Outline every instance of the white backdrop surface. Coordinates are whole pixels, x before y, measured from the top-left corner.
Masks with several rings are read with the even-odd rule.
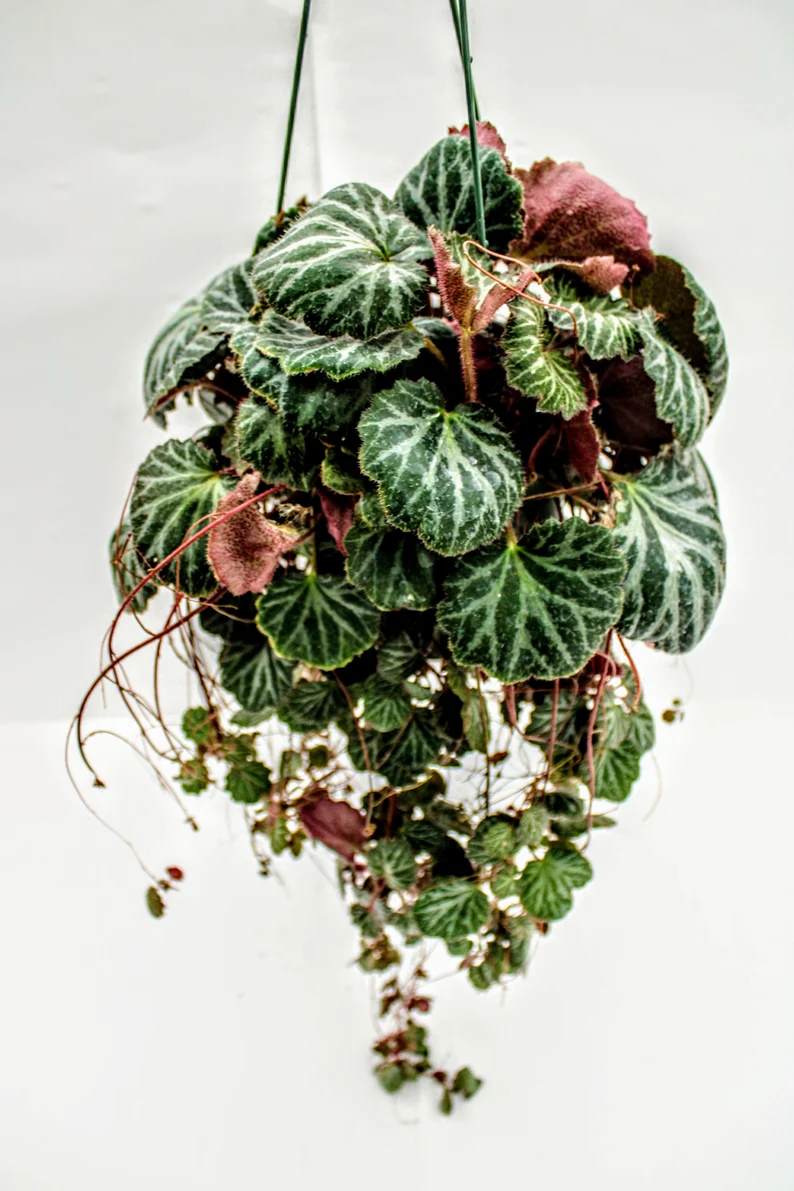
[[[273,204],[300,0],[138,0],[5,0],[0,17],[4,119],[0,135],[0,302],[4,371],[2,674],[0,707],[4,818],[0,832],[0,1188],[4,1191],[200,1191],[262,1183],[341,1187],[364,1177],[383,1187],[477,1186],[505,1175],[564,1191],[586,1184],[597,1191],[789,1191],[794,1185],[794,1106],[792,784],[782,745],[792,733],[792,531],[786,512],[794,441],[788,313],[792,303],[792,11],[786,0],[610,0],[544,5],[507,0],[470,0],[476,78],[484,112],[503,131],[514,161],[579,158],[648,213],[656,249],[683,258],[718,304],[733,365],[728,398],[703,447],[719,486],[730,549],[728,590],[714,628],[687,663],[639,652],[655,713],[675,695],[688,697],[685,723],[660,730],[653,763],[613,832],[593,844],[596,878],[505,999],[438,981],[437,1059],[469,1063],[488,1078],[483,1093],[448,1121],[424,1098],[388,1101],[369,1076],[369,987],[350,963],[355,942],[321,860],[282,865],[283,882],[259,880],[237,812],[219,800],[200,807],[202,831],[194,837],[125,753],[107,752],[112,785],[94,796],[154,864],[181,863],[188,878],[163,922],[143,912],[141,875],[126,851],[87,815],[66,783],[60,755],[66,720],[93,672],[100,638],[114,607],[103,549],[137,463],[160,436],[141,420],[140,371],[149,340],[169,311],[225,265],[243,256]],[[390,189],[449,124],[466,118],[447,0],[315,0],[289,195],[316,194],[350,177]]]

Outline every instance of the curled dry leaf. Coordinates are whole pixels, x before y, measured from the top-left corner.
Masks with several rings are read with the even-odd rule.
[[[353,859],[354,855],[362,846],[365,840],[366,820],[362,813],[345,801],[332,799],[323,793],[299,809],[299,813],[302,824],[309,835],[333,850],[350,863]]]
[[[523,184],[525,221],[523,237],[512,245],[513,252],[536,259],[563,259],[587,261],[599,256],[612,256],[616,262],[646,270],[654,269],[654,256],[650,249],[647,221],[634,204],[600,179],[587,172],[581,163],[573,162],[558,163],[547,157],[527,170],[517,169],[514,174]]]
[[[208,557],[216,577],[235,597],[250,592],[261,592],[273,578],[281,554],[292,546],[294,539],[266,518],[256,503],[214,525],[208,535]],[[255,495],[261,478],[259,473],[253,472],[244,476],[234,489],[221,498],[217,507],[217,514],[231,513]]]

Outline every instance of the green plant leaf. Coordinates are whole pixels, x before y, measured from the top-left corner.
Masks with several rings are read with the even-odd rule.
[[[275,360],[265,356],[256,348],[257,326],[249,322],[239,326],[230,337],[229,346],[237,357],[237,366],[248,389],[263,396],[268,394],[274,378],[280,371],[278,364]]]
[[[363,700],[363,719],[378,732],[390,732],[401,728],[411,713],[412,703],[403,683],[388,683],[381,675],[376,672],[369,676],[355,693]]]
[[[401,182],[396,195],[396,201],[408,217],[416,224],[423,227],[434,226],[444,233],[458,232],[467,237],[477,238],[473,172],[468,138],[452,134],[438,141]],[[512,177],[500,153],[493,148],[480,146],[479,150],[486,231],[490,248],[505,252],[510,241],[522,233],[521,209],[523,196],[521,183]]]
[[[310,490],[322,457],[322,450],[317,441],[289,427],[264,396],[254,393],[240,405],[236,420],[236,429],[238,448],[241,457],[258,471],[269,484],[283,483],[304,491]]]
[[[131,525],[127,519],[111,534],[109,545],[109,555],[111,562],[111,574],[119,602],[121,604],[150,570],[134,543]],[[128,607],[138,613],[144,612],[149,601],[158,589],[157,583],[149,581],[136,594]]]
[[[322,375],[290,376],[276,369],[270,379],[260,381],[260,392],[272,403],[276,405],[286,427],[291,431],[297,430],[320,435],[333,434],[357,421],[359,415],[370,402],[372,395],[371,379],[364,377],[345,383],[337,383]]]
[[[592,878],[592,868],[588,860],[570,845],[553,844],[542,859],[530,861],[519,877],[519,893],[522,904],[529,914],[541,921],[555,921],[565,916],[572,907],[573,901],[572,891],[585,885]]]
[[[490,726],[485,701],[476,689],[467,690],[463,711],[463,723],[465,736],[471,748],[480,753],[487,754],[490,742]]]
[[[462,665],[482,665],[489,674],[507,684],[533,677],[544,679],[568,676],[577,672],[598,647],[605,632],[617,621],[622,607],[621,584],[626,567],[607,530],[572,517],[562,523],[549,521],[531,526],[520,544],[496,543],[459,560],[445,584],[445,597],[438,610],[439,623],[449,632],[454,658]]]
[[[509,383],[525,395],[537,398],[539,411],[547,413],[561,413],[566,420],[587,407],[587,400],[579,374],[570,359],[562,351],[550,348],[553,331],[548,324],[544,306],[517,300],[511,308],[511,316],[500,342],[506,353],[505,368]]]
[[[274,244],[258,255],[254,263],[254,282],[277,312],[291,319],[303,318],[312,331],[336,336],[347,335],[365,339],[405,326],[422,305],[427,287],[427,274],[420,262],[431,255],[427,238],[379,191],[363,183],[349,183],[330,190]]]
[[[388,525],[386,514],[377,491],[363,493],[356,507],[356,512],[359,517],[369,529],[374,530],[386,529]]]
[[[357,456],[340,448],[328,448],[322,463],[321,472],[322,482],[326,488],[343,495],[355,495],[363,492],[371,484],[360,472]]]
[[[424,345],[423,334],[411,327],[387,331],[369,339],[356,339],[348,335],[332,337],[317,334],[304,323],[288,319],[274,311],[268,311],[263,318],[256,336],[256,346],[259,352],[277,359],[282,370],[287,374],[306,373],[318,370],[339,381],[365,371],[386,372],[417,356]]]
[[[688,270],[671,258],[657,254],[654,270],[632,284],[628,293],[637,307],[649,306],[662,315],[665,335],[695,368],[704,380],[709,393],[712,419],[725,393],[728,374],[728,359],[725,338],[714,304]]]
[[[271,774],[269,769],[262,763],[256,760],[242,760],[237,760],[229,769],[225,781],[225,788],[231,796],[233,801],[248,804],[254,804],[269,794],[271,787]]]
[[[649,641],[666,652],[679,653],[692,649],[701,639],[711,623],[725,586],[725,542],[712,481],[698,451],[673,448],[669,454],[657,456],[635,479],[615,484],[622,498],[617,502],[615,544],[628,560],[623,613],[618,628],[628,638]]]
[[[415,674],[422,664],[424,659],[422,654],[407,633],[403,632],[396,637],[383,643],[378,650],[378,671],[387,681],[400,682]]]
[[[242,324],[247,324],[251,312],[258,302],[258,297],[251,282],[251,274],[252,262],[250,258],[244,262],[225,270],[210,282],[203,295],[200,315],[202,324],[206,331],[223,334],[231,334]]]
[[[520,847],[515,822],[508,815],[489,815],[482,820],[467,844],[466,851],[473,864],[485,866],[513,855]]]
[[[224,336],[203,329],[201,311],[203,294],[184,304],[169,320],[161,330],[152,345],[147,356],[144,373],[144,397],[147,410],[159,399],[179,387],[190,373],[204,360],[215,355]]]
[[[154,886],[150,886],[147,890],[145,895],[147,908],[152,917],[157,918],[161,918],[165,913],[166,908],[165,903],[158,889]]]
[[[390,732],[363,731],[371,768],[373,772],[381,773],[394,787],[404,786],[415,779],[437,760],[444,747],[444,740],[437,730],[432,713],[429,709],[414,709],[409,720],[399,730]],[[363,772],[367,767],[359,736],[354,726],[348,725],[344,728],[348,733],[348,754],[355,768]]]
[[[294,570],[280,571],[257,601],[257,619],[259,627],[270,639],[277,652],[283,657],[292,658],[324,670],[341,667],[372,646],[377,636],[379,617],[378,611],[361,592],[341,576],[302,572]]]
[[[224,688],[231,693],[245,711],[259,713],[278,708],[292,685],[293,665],[275,654],[266,638],[262,637],[259,643],[228,643],[223,647],[220,657],[221,682]]]
[[[415,904],[415,918],[424,935],[438,937],[450,942],[478,932],[487,922],[489,914],[489,904],[486,895],[470,882],[463,880],[451,880],[431,887],[422,893]]]
[[[624,298],[614,299],[607,295],[580,297],[572,286],[561,285],[556,292],[554,301],[569,310],[576,322],[577,340],[591,358],[597,360],[619,357],[626,361],[639,350],[638,315]],[[547,313],[550,320],[559,329],[573,332],[574,324],[571,318],[562,311],[549,307]]]
[[[335,680],[322,679],[318,681],[301,680],[288,694],[278,711],[279,718],[293,731],[303,734],[324,731],[332,721],[349,713],[347,703],[341,690]]]
[[[413,854],[408,844],[400,838],[391,840],[382,840],[375,844],[366,854],[369,870],[373,877],[383,879],[390,889],[401,890],[410,888],[416,880],[417,868]]]
[[[654,382],[657,414],[661,419],[672,424],[677,438],[683,446],[691,446],[699,441],[708,423],[710,415],[709,395],[704,383],[689,361],[666,340],[655,323],[653,312],[647,309],[642,312],[639,325],[642,342],[643,369]]]
[[[377,482],[389,520],[405,531],[417,533],[427,546],[443,555],[461,554],[495,538],[520,503],[523,490],[523,467],[509,436],[488,410],[476,403],[466,403],[446,412],[440,391],[430,381],[400,381],[389,391],[377,394],[358,424],[362,442],[360,460],[363,471]]]
[[[372,602],[382,610],[405,608],[420,610],[432,607],[437,597],[437,586],[435,576],[435,563],[433,557],[415,537],[390,529],[371,529],[361,521],[356,521],[345,537],[345,547],[347,551],[346,570],[349,580],[364,590]]]
[[[542,805],[533,805],[521,813],[517,830],[517,835],[520,842],[527,845],[531,850],[539,847],[544,836],[549,828],[549,814]]]
[[[130,505],[130,517],[136,545],[153,567],[160,562],[195,532],[206,527],[208,515],[214,512],[220,498],[236,484],[236,477],[221,476],[214,455],[191,440],[170,440],[153,449],[139,469],[134,484]],[[180,590],[197,597],[211,591],[218,585],[207,561],[207,535],[190,546],[159,574],[164,582],[179,583]]]

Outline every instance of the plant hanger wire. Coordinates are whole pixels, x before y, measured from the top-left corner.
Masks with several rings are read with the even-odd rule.
[[[466,0],[450,0],[450,7],[462,64],[465,83],[478,241],[482,247],[487,248],[481,169],[477,137],[477,124],[480,114],[472,73],[472,57],[470,47],[467,6]],[[277,215],[282,213],[287,180],[296,113],[311,6],[311,0],[303,0],[303,4],[293,76],[276,206]]]

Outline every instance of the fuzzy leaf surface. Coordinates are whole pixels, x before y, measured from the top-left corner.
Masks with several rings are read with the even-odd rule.
[[[257,618],[259,627],[270,639],[276,651],[283,657],[294,659],[327,671],[342,666],[373,645],[377,636],[379,612],[361,592],[341,576],[301,572],[294,570],[280,572],[257,602]]]
[[[561,351],[550,347],[553,332],[547,323],[545,307],[518,299],[513,305],[511,317],[502,338],[502,346],[506,353],[505,365],[508,382],[525,395],[538,398],[538,410],[547,413],[560,413],[568,420],[587,406],[587,399],[579,374],[570,359]]]
[[[254,467],[268,484],[283,483],[300,490],[310,491],[321,457],[321,449],[315,440],[290,427],[264,396],[254,393],[240,404],[236,420],[237,443],[240,456]]]
[[[627,638],[649,641],[666,652],[679,653],[692,649],[701,639],[711,623],[725,586],[725,540],[710,474],[697,451],[673,448],[669,454],[657,456],[634,480],[616,484],[621,496],[616,513],[615,544],[628,560],[623,613],[618,628]]]
[[[402,727],[412,710],[411,699],[405,688],[405,684],[388,682],[377,672],[368,677],[356,692],[362,699],[364,720],[378,732],[392,732]]]
[[[130,503],[130,518],[136,545],[153,566],[160,562],[194,532],[207,527],[207,516],[214,512],[221,498],[234,486],[235,478],[220,475],[215,457],[203,447],[191,441],[170,440],[153,449],[138,470]],[[164,582],[179,583],[180,589],[190,595],[204,595],[217,586],[207,559],[207,539],[205,534],[159,573]]]
[[[469,144],[462,136],[451,135],[436,143],[400,184],[395,199],[410,220],[422,227],[434,226],[444,233],[458,232],[467,237],[477,237],[474,185]],[[521,233],[521,222],[522,186],[510,173],[500,153],[495,148],[479,146],[485,223],[489,247],[504,252],[509,242]]]
[[[351,582],[362,589],[373,603],[382,610],[405,608],[421,610],[433,607],[437,597],[434,557],[414,536],[389,528],[371,529],[360,519],[350,529],[345,539],[347,553],[346,572]]]
[[[168,321],[156,337],[147,356],[144,372],[144,397],[147,410],[159,399],[179,386],[184,379],[187,372],[216,351],[223,338],[222,334],[211,332],[203,329],[201,316],[202,298],[198,297],[184,304]]]
[[[598,647],[605,632],[618,620],[622,605],[621,583],[627,568],[608,530],[573,517],[561,523],[549,520],[532,526],[519,544],[500,542],[460,559],[445,584],[445,597],[438,611],[439,623],[449,632],[454,658],[462,665],[481,665],[492,676],[507,684],[533,677],[547,679],[568,676],[578,671]]]
[[[470,882],[463,880],[452,880],[433,886],[422,893],[417,900],[414,911],[417,922],[424,935],[438,937],[450,942],[478,932],[486,923],[489,913],[489,904],[486,895]]]
[[[411,888],[416,878],[416,863],[410,845],[400,838],[391,840],[381,840],[368,852],[366,858],[372,875],[383,880],[390,889],[401,890]]]
[[[260,353],[277,359],[282,370],[289,375],[319,371],[338,381],[365,371],[386,372],[417,356],[423,347],[423,334],[412,327],[390,330],[368,339],[356,339],[349,335],[331,336],[317,334],[304,323],[291,320],[271,310],[264,315],[256,335],[256,346]]]
[[[507,433],[485,407],[471,401],[447,412],[440,391],[430,381],[399,381],[391,390],[378,394],[358,425],[362,443],[360,460],[363,471],[378,483],[388,519],[401,529],[416,533],[428,547],[443,555],[462,554],[494,539],[521,502],[523,490],[523,466]]]
[[[683,446],[694,446],[702,436],[710,418],[710,405],[708,392],[703,381],[688,360],[670,343],[664,338],[655,322],[652,312],[645,310],[640,321],[644,372],[654,381],[657,413],[661,419],[672,424],[677,438]]]
[[[575,321],[578,342],[592,359],[597,360],[619,357],[625,360],[636,354],[639,346],[638,315],[625,300],[602,296],[579,297],[570,287],[561,286],[555,295],[555,303],[563,306],[571,312]],[[574,323],[570,317],[558,309],[548,308],[549,319],[558,328],[568,331],[574,331]]]
[[[262,637],[260,642],[227,643],[223,648],[220,655],[221,682],[224,688],[232,694],[243,709],[254,714],[277,709],[292,686],[293,664],[276,655],[266,638]]]
[[[347,335],[365,339],[405,326],[421,306],[427,286],[427,274],[420,262],[431,254],[426,236],[379,191],[363,183],[349,183],[332,189],[271,246],[258,255],[254,263],[254,282],[275,310],[291,319],[303,319],[314,332],[338,336]]]
[[[322,679],[317,681],[301,680],[287,695],[279,710],[279,717],[291,730],[302,734],[324,731],[333,720],[347,712],[347,703],[337,683],[331,679]]]

